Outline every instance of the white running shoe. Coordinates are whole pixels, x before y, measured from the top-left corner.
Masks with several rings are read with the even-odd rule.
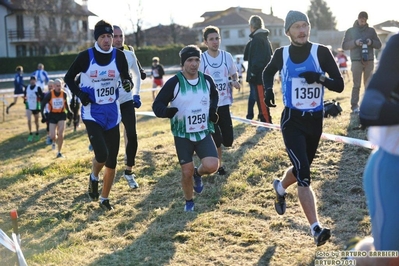
[[[124,174],[124,176],[130,187],[131,188],[135,189],[139,187],[138,183],[135,181],[135,177],[136,177],[133,173],[125,171]]]

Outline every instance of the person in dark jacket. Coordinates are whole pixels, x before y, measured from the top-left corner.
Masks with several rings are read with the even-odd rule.
[[[251,32],[249,36],[252,39],[246,44],[244,55],[244,60],[248,61],[248,65],[246,81],[249,83],[250,89],[250,94],[248,100],[248,108],[246,118],[249,119],[254,119],[254,113],[253,109],[256,101],[259,110],[258,119],[262,122],[272,123],[269,108],[265,105],[264,101],[262,79],[262,72],[271,59],[272,53],[272,47],[268,38],[269,32],[268,30],[264,28],[264,23],[261,17],[254,15],[249,18],[249,24]],[[267,128],[260,127],[261,130]]]
[[[9,114],[9,110],[12,106],[16,104],[18,98],[20,95],[23,99],[24,89],[27,87],[24,85],[23,78],[23,67],[21,66],[17,66],[16,69],[16,73],[14,79],[14,97],[13,102],[8,105],[6,109],[6,113]]]
[[[367,22],[368,16],[367,12],[361,11],[358,16],[358,19],[354,22],[353,27],[349,28],[345,33],[342,45],[342,50],[350,50],[351,67],[353,84],[351,99],[351,108],[354,113],[359,113],[359,99],[362,76],[363,75],[364,88],[365,87],[374,69],[374,49],[380,49],[382,45],[374,28],[370,27]]]

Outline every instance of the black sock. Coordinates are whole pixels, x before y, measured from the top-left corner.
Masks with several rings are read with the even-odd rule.
[[[194,171],[194,175],[200,177],[202,176],[198,173],[198,168],[195,168]]]
[[[130,170],[125,170],[125,175],[131,175],[132,173],[132,171]]]

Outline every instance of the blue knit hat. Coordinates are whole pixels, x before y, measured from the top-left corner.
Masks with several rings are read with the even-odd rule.
[[[285,21],[285,26],[284,24],[285,30],[286,34],[287,33],[292,25],[293,24],[299,21],[304,21],[308,23],[310,26],[310,23],[307,15],[299,11],[291,10],[290,10],[287,15]]]

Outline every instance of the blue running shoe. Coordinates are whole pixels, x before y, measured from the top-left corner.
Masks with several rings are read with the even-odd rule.
[[[186,201],[186,203],[184,209],[185,212],[193,212],[194,210],[194,203],[191,199],[191,201]]]
[[[196,167],[194,170],[194,177],[193,175],[194,181],[194,185],[193,187],[195,192],[199,194],[202,193],[204,186],[202,181],[202,177],[198,174],[197,169]]]

